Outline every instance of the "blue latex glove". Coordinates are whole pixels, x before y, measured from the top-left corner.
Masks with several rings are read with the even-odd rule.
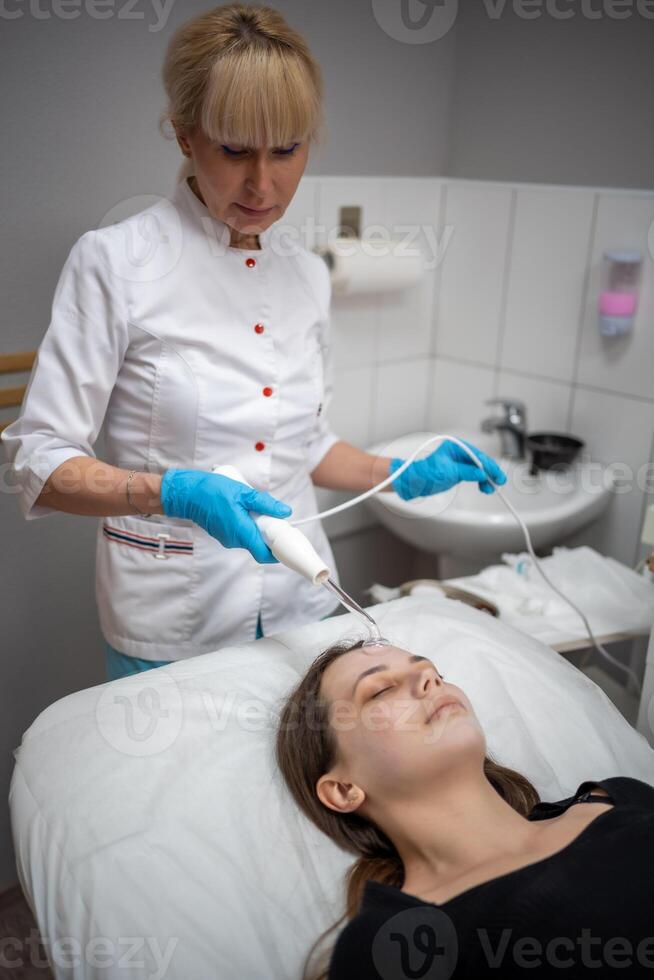
[[[253,511],[279,518],[287,518],[293,509],[265,492],[259,491],[223,475],[200,470],[170,469],[163,474],[160,493],[164,515],[192,520],[227,548],[239,547],[247,549],[259,563],[277,563],[276,559],[265,542],[257,525],[248,512]]]
[[[406,469],[392,484],[399,496],[406,500],[416,497],[446,491],[461,481],[478,481],[480,491],[489,494],[494,492],[494,488],[488,476],[499,485],[506,483],[506,475],[494,460],[466,441],[462,440],[475,454],[483,466],[483,470],[476,466],[464,450],[453,442],[446,440],[436,450],[426,457],[413,461]],[[389,474],[395,472],[404,461],[398,458],[393,458],[389,468]]]

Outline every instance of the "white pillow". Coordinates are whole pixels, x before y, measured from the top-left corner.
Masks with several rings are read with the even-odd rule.
[[[46,941],[73,940],[52,954],[57,978],[141,980],[144,975],[168,980],[298,978],[309,946],[343,912],[343,876],[354,857],[340,850],[297,811],[274,764],[274,736],[282,701],[320,651],[345,635],[358,639],[365,629],[349,614],[76,693],[45,709],[25,734],[16,761],[10,797],[19,875]],[[465,690],[486,733],[489,749],[497,760],[526,774],[546,801],[569,797],[581,781],[628,774],[654,785],[654,752],[595,684],[548,647],[467,606],[438,597],[410,596],[370,608],[386,637],[399,646],[431,658],[448,679]]]

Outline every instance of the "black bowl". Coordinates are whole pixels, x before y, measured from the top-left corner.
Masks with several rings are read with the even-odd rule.
[[[584,442],[572,436],[555,433],[534,433],[529,435],[526,440],[526,448],[532,453],[532,472],[539,469],[546,470],[565,467],[570,465],[584,446]]]

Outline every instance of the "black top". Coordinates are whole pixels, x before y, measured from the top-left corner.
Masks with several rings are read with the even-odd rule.
[[[630,776],[584,781],[573,796],[555,803],[537,803],[527,819],[546,820],[563,812],[583,795],[615,806],[599,813],[574,840],[553,855],[474,886],[439,905],[371,880],[366,882],[360,909],[339,935],[330,960],[328,980],[441,980],[490,977],[501,980],[512,977],[548,976],[560,980],[582,976],[642,976],[654,980],[654,787]],[[593,796],[587,792],[596,785],[605,789],[611,797]]]

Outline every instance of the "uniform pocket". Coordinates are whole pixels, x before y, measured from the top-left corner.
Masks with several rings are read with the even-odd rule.
[[[101,624],[106,632],[114,636],[154,644],[166,644],[189,641],[192,637],[192,577],[195,551],[194,528],[149,521],[130,516],[102,518],[97,542],[96,591]]]
[[[103,535],[108,541],[138,550],[149,552],[157,560],[168,560],[177,556],[192,555],[194,550],[193,535],[188,533],[192,529],[176,526],[150,523],[123,516],[123,517],[103,519],[102,530]],[[146,529],[149,533],[143,533]]]

